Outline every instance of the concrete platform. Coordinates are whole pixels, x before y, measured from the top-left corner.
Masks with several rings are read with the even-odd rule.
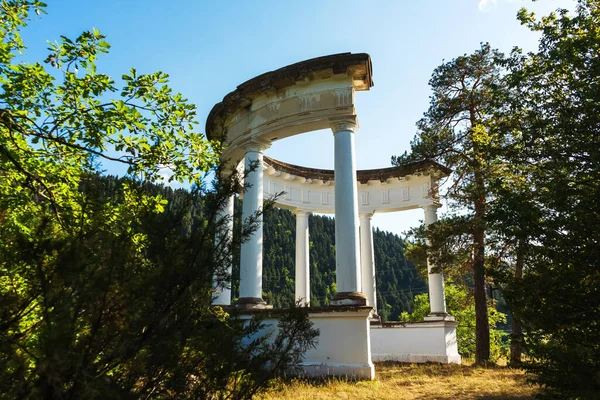
[[[384,323],[372,320],[370,327],[370,334],[373,362],[392,361],[414,363],[435,362],[451,364],[461,364],[461,357],[458,352],[456,337],[456,331],[457,323],[453,321],[440,320],[439,321],[405,322],[392,322]]]
[[[367,306],[330,306],[330,307],[309,308],[309,317],[315,328],[319,330],[318,342],[316,348],[307,351],[304,357],[304,361],[301,365],[304,374],[308,376],[345,376],[357,379],[373,380],[375,376],[374,364],[371,359],[370,319],[373,309]],[[249,311],[240,311],[240,318],[249,318],[253,315],[259,314],[262,318],[265,326],[262,333],[266,334],[277,329],[278,316],[286,310],[269,309],[257,309]]]

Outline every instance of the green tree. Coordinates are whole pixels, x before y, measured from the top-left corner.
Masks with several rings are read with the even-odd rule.
[[[534,361],[525,364],[530,370],[539,373],[539,382],[555,390],[560,397],[595,397],[600,389],[600,277],[598,261],[600,257],[600,238],[598,228],[600,221],[600,73],[600,3],[596,0],[581,0],[574,14],[562,9],[540,19],[523,9],[517,15],[522,24],[541,35],[538,51],[525,54],[516,48],[508,60],[507,83],[511,89],[511,117],[518,122],[512,132],[515,147],[519,149],[509,154],[509,160],[530,165],[527,178],[531,193],[531,202],[539,208],[538,234],[529,246],[527,267],[522,279],[510,280],[505,289],[505,295],[517,316],[522,319],[526,334],[524,345]]]
[[[445,226],[456,226],[460,229],[456,234],[462,237],[466,231],[472,241],[468,249],[470,266],[473,274],[475,299],[477,341],[476,362],[486,362],[489,358],[489,324],[487,310],[485,260],[486,213],[488,197],[488,181],[495,171],[494,158],[490,156],[490,150],[496,147],[503,139],[494,128],[495,92],[498,88],[500,72],[496,61],[501,55],[487,44],[482,44],[481,48],[472,54],[459,57],[436,68],[429,83],[433,92],[429,109],[417,124],[419,132],[411,144],[411,153],[392,158],[392,162],[397,165],[416,160],[433,159],[453,169],[445,196],[452,208],[461,214]],[[439,242],[433,242],[435,248],[443,245]],[[453,231],[441,230],[452,236]]]
[[[213,238],[222,222],[214,218],[225,199],[240,188],[235,178],[206,186],[207,174],[218,172],[218,146],[195,131],[196,108],[168,87],[166,73],[138,75],[133,68],[120,85],[96,69],[96,59],[110,47],[98,30],[83,33],[75,41],[62,36],[60,43],[51,44],[45,63],[15,63],[15,56],[25,49],[19,34],[32,12],[43,13],[43,2],[18,0],[0,2],[0,222],[0,398],[111,398],[134,397],[173,398],[252,398],[274,375],[299,362],[302,352],[312,345],[316,334],[301,309],[281,319],[279,334],[271,338],[260,334],[260,320],[244,323],[211,306],[213,275],[226,279],[221,260],[227,259],[256,223],[252,219],[242,226],[239,241],[214,248]],[[192,193],[158,187],[164,168],[172,170],[172,179],[193,184]],[[126,179],[98,179],[97,172],[114,163],[127,169]]]
[[[522,159],[518,159],[512,155],[523,154],[521,146],[517,141],[509,140],[506,145],[501,151],[503,158],[507,161],[499,174],[491,180],[489,185],[493,200],[489,202],[487,217],[489,232],[487,240],[489,251],[488,265],[494,280],[502,286],[503,282],[521,279],[526,270],[532,256],[531,250],[539,236],[543,234],[540,223],[543,215],[539,205],[534,200],[535,193],[532,189],[531,173],[533,169],[531,165]],[[523,324],[518,314],[512,313],[511,328],[510,363],[517,366],[521,361],[523,338]],[[510,302],[506,305],[512,310]]]
[[[462,284],[457,285],[450,281],[445,286],[445,293],[448,312],[455,317],[458,326],[456,332],[459,353],[463,356],[468,357],[474,357],[476,349],[476,336],[475,325],[476,317],[474,299],[473,294]],[[496,329],[496,325],[500,323],[506,322],[506,315],[497,311],[491,304],[488,308],[488,312],[491,328],[491,359],[496,360],[505,354],[503,340],[506,335],[503,331]],[[401,320],[417,322],[422,320],[430,313],[429,298],[426,292],[415,297],[415,307],[412,313],[403,312]]]

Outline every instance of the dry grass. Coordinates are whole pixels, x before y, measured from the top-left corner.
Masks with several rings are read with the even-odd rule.
[[[260,399],[266,400],[283,399],[302,399],[321,400],[344,399],[510,399],[531,399],[539,392],[539,387],[528,385],[524,371],[503,367],[479,367],[466,364],[460,365],[376,363],[376,379],[372,381],[361,381],[355,382],[343,379],[313,380],[297,379],[279,383]]]

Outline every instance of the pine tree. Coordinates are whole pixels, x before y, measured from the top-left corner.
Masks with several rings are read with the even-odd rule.
[[[482,44],[481,48],[472,54],[459,57],[436,68],[429,83],[433,92],[429,109],[417,124],[419,131],[411,145],[411,153],[398,157],[393,157],[392,162],[398,165],[417,160],[430,159],[440,162],[453,170],[446,195],[449,205],[463,214],[456,220],[464,223],[447,225],[460,227],[459,235],[464,235],[466,211],[467,216],[468,232],[472,239],[470,251],[475,294],[477,342],[476,362],[485,362],[489,360],[490,353],[485,270],[486,249],[485,245],[487,204],[489,192],[488,183],[495,171],[494,159],[489,157],[491,151],[503,138],[494,132],[495,91],[498,87],[500,74],[496,59],[501,55],[487,44]],[[449,229],[447,234],[454,235]]]

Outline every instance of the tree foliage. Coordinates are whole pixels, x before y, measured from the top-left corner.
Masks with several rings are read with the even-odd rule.
[[[489,273],[503,285],[503,293],[514,318],[512,358],[518,363],[521,343],[530,357],[524,366],[538,374],[538,381],[560,397],[593,396],[599,389],[598,325],[600,306],[598,264],[599,238],[598,234],[600,166],[599,119],[599,94],[600,2],[593,0],[581,0],[574,14],[561,10],[539,19],[524,9],[519,12],[519,21],[541,35],[538,51],[525,54],[516,47],[507,59],[496,57],[491,61],[502,73],[489,88],[489,105],[481,115],[486,124],[472,125],[464,130],[429,123],[431,116],[445,115],[428,112],[425,119],[427,123],[413,147],[413,153],[453,162],[454,156],[445,158],[442,149],[449,149],[457,157],[466,151],[449,146],[459,133],[470,132],[476,140],[466,153],[475,157],[471,166],[483,167],[484,191],[464,192],[485,194],[485,212],[479,220],[475,209],[463,201],[470,198],[457,196],[463,214],[416,231],[417,238],[430,240],[433,246],[426,248],[424,240],[417,241],[408,256],[423,259],[427,251],[447,272],[474,261],[477,254],[468,248],[468,236],[483,224],[486,244],[483,261]],[[434,110],[445,110],[451,102],[439,97],[434,88]],[[450,183],[452,190],[460,187],[461,164],[456,164],[458,172]],[[472,185],[466,188],[477,188],[477,179],[473,173]],[[447,83],[434,74],[434,83]]]
[[[473,294],[464,284],[455,284],[451,281],[447,281],[445,288],[445,295],[448,312],[454,316],[458,325],[456,331],[458,350],[462,356],[471,358],[475,356],[476,348],[476,334],[475,327],[476,315]],[[488,311],[490,326],[490,338],[491,360],[496,360],[505,355],[505,348],[504,339],[507,334],[497,327],[500,324],[506,322],[506,315],[498,311],[493,305],[488,305]],[[430,312],[429,297],[426,292],[415,297],[415,310],[411,313],[402,312],[402,321],[406,321],[421,322]]]
[[[97,71],[96,60],[110,48],[99,30],[85,32],[73,40],[66,37],[51,45],[45,63],[14,62],[16,55],[26,50],[19,34],[32,12],[43,13],[44,4],[38,1],[14,0],[0,3],[0,225],[0,398],[249,398],[264,387],[268,380],[299,361],[302,352],[312,345],[316,334],[302,309],[281,318],[279,335],[263,336],[260,321],[242,322],[211,306],[213,276],[228,279],[223,263],[256,224],[245,220],[239,240],[214,247],[213,236],[223,222],[214,218],[228,196],[241,188],[235,178],[207,185],[207,174],[218,172],[218,147],[195,130],[196,107],[169,88],[166,73],[139,74],[133,69],[118,82]],[[153,184],[160,183],[164,169],[171,169],[171,179],[193,184],[192,192],[172,191]],[[99,170],[115,164],[125,168],[126,179],[98,178]]]
[[[526,333],[525,344],[534,361],[526,364],[528,368],[539,373],[539,382],[556,390],[560,396],[594,396],[600,389],[600,326],[600,277],[598,261],[600,257],[600,238],[597,227],[600,222],[600,56],[600,3],[596,0],[582,0],[573,14],[563,9],[539,19],[523,9],[518,16],[522,24],[541,35],[538,51],[525,54],[516,48],[507,62],[508,74],[505,82],[511,90],[509,102],[512,119],[513,151],[506,156],[509,160],[529,166],[523,177],[531,191],[528,201],[521,204],[521,208],[535,207],[539,213],[535,238],[529,244],[526,269],[522,280],[510,280],[504,292],[515,313],[522,319]]]
[[[428,110],[417,124],[418,133],[411,145],[411,153],[392,158],[392,162],[397,165],[423,159],[433,159],[453,169],[445,196],[456,215],[451,217],[456,221],[446,221],[444,229],[438,230],[448,236],[433,235],[441,238],[442,242],[432,242],[434,248],[453,248],[443,240],[465,242],[461,239],[466,233],[471,241],[461,248],[461,258],[465,253],[473,275],[476,311],[477,341],[476,361],[483,362],[489,360],[489,325],[487,311],[485,260],[486,211],[489,194],[489,181],[496,172],[495,159],[489,156],[491,151],[504,141],[503,136],[496,133],[494,115],[500,72],[495,60],[502,56],[487,44],[482,44],[480,49],[469,55],[465,55],[444,63],[435,69],[429,83],[433,92]],[[460,229],[455,232],[447,228],[453,226]],[[454,236],[462,237],[458,241]]]

